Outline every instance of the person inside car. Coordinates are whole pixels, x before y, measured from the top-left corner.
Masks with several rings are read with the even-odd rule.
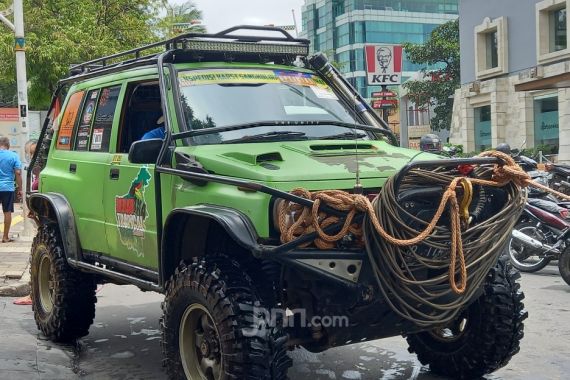
[[[158,118],[156,124],[160,126],[147,132],[142,136],[141,140],[155,139],[158,138],[163,139],[166,137],[165,136],[165,135],[164,115],[163,115]]]

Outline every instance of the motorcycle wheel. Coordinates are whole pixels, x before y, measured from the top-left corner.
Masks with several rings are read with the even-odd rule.
[[[521,271],[530,273],[538,271],[542,269],[550,262],[550,258],[544,256],[537,250],[525,246],[521,243],[512,238],[511,239],[508,248],[508,252],[510,260],[514,267]],[[536,227],[535,223],[528,221],[524,221],[516,225],[515,229],[537,240],[543,240],[543,236]]]
[[[561,276],[565,282],[569,285],[570,285],[570,250],[567,250],[560,255],[558,263],[559,269]]]

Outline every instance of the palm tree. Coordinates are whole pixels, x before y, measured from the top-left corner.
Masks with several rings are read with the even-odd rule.
[[[206,33],[206,27],[200,24],[202,20],[202,13],[191,0],[185,2],[180,4],[172,4],[167,0],[161,0],[162,4],[166,11],[166,16],[162,19],[161,26],[166,37],[173,37],[178,34],[188,31],[191,27],[192,32],[201,33]]]

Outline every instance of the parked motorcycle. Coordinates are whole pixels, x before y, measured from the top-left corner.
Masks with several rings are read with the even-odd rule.
[[[519,222],[513,230],[508,252],[513,266],[524,272],[535,272],[545,267],[550,261],[559,259],[570,243],[570,221],[568,208],[547,200],[529,198]],[[564,259],[569,260],[568,275],[568,281],[570,285],[570,259]]]
[[[550,187],[557,191],[565,194],[570,195],[570,166],[561,164],[547,164],[546,169],[550,174],[550,179],[549,183]]]

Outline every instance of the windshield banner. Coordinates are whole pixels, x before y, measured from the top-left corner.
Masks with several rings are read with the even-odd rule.
[[[179,74],[180,87],[184,87],[200,85],[219,84],[247,84],[280,83],[280,80],[274,72],[265,70],[242,70],[240,71],[228,70],[222,71],[205,71],[184,72]]]

